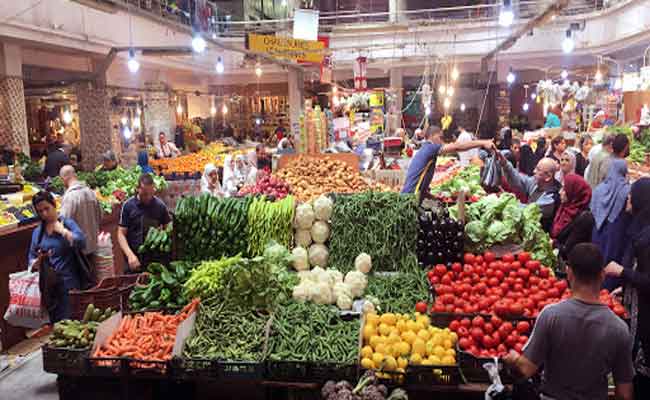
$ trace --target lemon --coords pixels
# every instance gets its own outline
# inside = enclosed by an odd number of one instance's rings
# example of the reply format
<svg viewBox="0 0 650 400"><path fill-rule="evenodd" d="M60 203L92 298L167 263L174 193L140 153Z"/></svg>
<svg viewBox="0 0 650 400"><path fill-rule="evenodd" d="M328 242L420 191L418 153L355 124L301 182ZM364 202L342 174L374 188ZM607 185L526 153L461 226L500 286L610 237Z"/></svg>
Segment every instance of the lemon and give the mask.
<svg viewBox="0 0 650 400"><path fill-rule="evenodd" d="M401 340L402 340L400 335L396 333L390 333L386 341L389 344L393 344L401 342Z"/></svg>
<svg viewBox="0 0 650 400"><path fill-rule="evenodd" d="M451 356L444 356L441 360L441 364L444 365L452 365L456 363L455 358Z"/></svg>
<svg viewBox="0 0 650 400"><path fill-rule="evenodd" d="M424 330L420 330L417 334L419 338L426 342L429 339L430 335L428 331L429 330Z"/></svg>
<svg viewBox="0 0 650 400"><path fill-rule="evenodd" d="M364 358L368 358L372 357L373 352L374 352L372 347L367 345L363 347L361 351L361 357Z"/></svg>
<svg viewBox="0 0 650 400"><path fill-rule="evenodd" d="M366 369L375 369L375 365L371 358L363 358L361 361L361 366Z"/></svg>
<svg viewBox="0 0 650 400"><path fill-rule="evenodd" d="M420 354L415 353L413 354L412 354L409 360L409 363L415 365L420 365L422 361L422 358Z"/></svg>
<svg viewBox="0 0 650 400"><path fill-rule="evenodd" d="M419 331L417 323L413 321L408 321L407 323L407 327L409 331L416 333Z"/></svg>
<svg viewBox="0 0 650 400"><path fill-rule="evenodd" d="M384 359L384 355L382 353L376 352L372 354L372 360L374 364L376 367L380 366Z"/></svg>
<svg viewBox="0 0 650 400"><path fill-rule="evenodd" d="M384 323L382 323L379 325L378 332L383 336L388 336L390 333L390 326Z"/></svg>
<svg viewBox="0 0 650 400"><path fill-rule="evenodd" d="M371 336L368 342L370 346L374 349L376 349L376 346L384 341L382 337L378 335L373 335L375 336Z"/></svg>
<svg viewBox="0 0 650 400"><path fill-rule="evenodd" d="M430 340L426 342L426 346L425 348L427 357L433 354L435 347L435 343L434 345L433 341Z"/></svg>
<svg viewBox="0 0 650 400"><path fill-rule="evenodd" d="M428 316L426 315L422 315L416 318L416 320L417 322L422 324L424 328L428 328L430 325L430 320Z"/></svg>
<svg viewBox="0 0 650 400"><path fill-rule="evenodd" d="M414 329L415 327L414 332L416 332L417 333L426 328L424 326L421 322L415 322Z"/></svg>
<svg viewBox="0 0 650 400"><path fill-rule="evenodd" d="M452 342L453 343L455 344L457 342L458 338L458 336L456 332L451 332L449 335Z"/></svg>
<svg viewBox="0 0 650 400"><path fill-rule="evenodd" d="M408 363L408 359L403 357L399 357L398 356L397 361L398 368L402 368L403 369L407 367Z"/></svg>
<svg viewBox="0 0 650 400"><path fill-rule="evenodd" d="M446 353L444 348L440 346L436 346L433 353L434 355L440 358L444 357Z"/></svg>
<svg viewBox="0 0 650 400"><path fill-rule="evenodd" d="M374 348L375 352L377 352L383 354L387 354L387 348L388 346L384 343L380 343Z"/></svg>
<svg viewBox="0 0 650 400"><path fill-rule="evenodd" d="M404 332L404 333L402 336L403 340L409 344L409 345L413 345L414 341L416 340L417 336L414 332L409 330L409 331Z"/></svg>
<svg viewBox="0 0 650 400"><path fill-rule="evenodd" d="M383 369L383 370L388 371L393 371L398 368L397 362L395 358L391 356L386 356L384 360Z"/></svg>
<svg viewBox="0 0 650 400"><path fill-rule="evenodd" d="M451 348L445 351L445 354L448 356L455 357L456 355L455 349Z"/></svg>
<svg viewBox="0 0 650 400"><path fill-rule="evenodd" d="M410 352L410 346L407 342L403 341L397 343L396 346L398 350L400 355L404 356L408 356L408 355Z"/></svg>
<svg viewBox="0 0 650 400"><path fill-rule="evenodd" d="M377 314L373 313L371 314L366 314L365 316L366 320L366 324L371 324L369 325L375 326L379 324L380 318Z"/></svg>
<svg viewBox="0 0 650 400"><path fill-rule="evenodd" d="M438 357L434 355L430 355L428 359L431 363L431 365L440 365L441 363L441 359Z"/></svg>
<svg viewBox="0 0 650 400"><path fill-rule="evenodd" d="M449 339L445 339L442 344L442 346L446 349L451 349L453 346L453 344L451 340Z"/></svg>
<svg viewBox="0 0 650 400"><path fill-rule="evenodd" d="M406 321L402 320L400 320L396 323L396 327L400 334L406 331L407 329L407 325Z"/></svg>
<svg viewBox="0 0 650 400"><path fill-rule="evenodd" d="M376 329L374 325L370 325L366 324L364 327L363 332L363 338L367 340L369 340L371 336L375 335L376 333Z"/></svg>
<svg viewBox="0 0 650 400"><path fill-rule="evenodd" d="M424 359L423 361L422 359L421 365L425 366L429 366L434 365L433 362L432 362L428 359Z"/></svg>
<svg viewBox="0 0 650 400"><path fill-rule="evenodd" d="M434 346L438 346L442 344L443 340L441 334L439 333L437 333L433 335L430 340L433 344Z"/></svg>
<svg viewBox="0 0 650 400"><path fill-rule="evenodd" d="M388 325L391 326L395 325L397 321L397 318L395 314L391 313L384 313L386 314L382 314L380 318L380 322Z"/></svg>
<svg viewBox="0 0 650 400"><path fill-rule="evenodd" d="M422 339L418 338L413 342L412 347L412 353L416 353L420 355L420 356L424 356L426 353L426 345L425 343Z"/></svg>

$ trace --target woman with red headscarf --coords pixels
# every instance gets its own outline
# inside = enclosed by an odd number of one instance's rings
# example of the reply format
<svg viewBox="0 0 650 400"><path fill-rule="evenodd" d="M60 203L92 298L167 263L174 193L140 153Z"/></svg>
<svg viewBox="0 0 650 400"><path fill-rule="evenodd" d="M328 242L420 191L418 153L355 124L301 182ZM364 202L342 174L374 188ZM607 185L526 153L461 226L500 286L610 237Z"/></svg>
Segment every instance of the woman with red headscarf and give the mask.
<svg viewBox="0 0 650 400"><path fill-rule="evenodd" d="M562 259L566 259L567 256L576 244L584 242L591 242L591 236L594 224L594 219L589 210L589 206L591 199L591 189L588 183L581 177L574 173L564 175L564 183L563 187L560 191L561 204L554 219L551 231L551 235Z"/></svg>

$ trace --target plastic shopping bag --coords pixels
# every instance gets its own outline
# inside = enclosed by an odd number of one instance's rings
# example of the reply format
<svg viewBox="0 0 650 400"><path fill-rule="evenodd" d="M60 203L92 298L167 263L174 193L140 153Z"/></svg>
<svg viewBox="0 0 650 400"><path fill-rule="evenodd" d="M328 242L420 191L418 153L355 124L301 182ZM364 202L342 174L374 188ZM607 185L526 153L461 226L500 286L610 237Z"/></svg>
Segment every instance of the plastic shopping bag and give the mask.
<svg viewBox="0 0 650 400"><path fill-rule="evenodd" d="M101 232L98 236L98 248L95 257L95 269L97 282L101 282L101 280L115 275L114 266L114 258L112 248L112 243L111 234L107 232Z"/></svg>
<svg viewBox="0 0 650 400"><path fill-rule="evenodd" d="M485 400L511 400L511 393L507 389L502 383L499 373L499 360L496 356L493 362L484 363L483 368L487 370L491 384L485 393Z"/></svg>
<svg viewBox="0 0 650 400"><path fill-rule="evenodd" d="M10 301L5 313L4 318L10 325L34 329L39 328L50 321L46 310L41 307L41 295L39 287L39 273L29 270L10 274L9 279L9 285Z"/></svg>
<svg viewBox="0 0 650 400"><path fill-rule="evenodd" d="M497 191L501 184L501 167L499 163L499 160L496 154L490 154L485 160L484 166L481 172L481 177L480 184L484 187L486 191L491 192Z"/></svg>

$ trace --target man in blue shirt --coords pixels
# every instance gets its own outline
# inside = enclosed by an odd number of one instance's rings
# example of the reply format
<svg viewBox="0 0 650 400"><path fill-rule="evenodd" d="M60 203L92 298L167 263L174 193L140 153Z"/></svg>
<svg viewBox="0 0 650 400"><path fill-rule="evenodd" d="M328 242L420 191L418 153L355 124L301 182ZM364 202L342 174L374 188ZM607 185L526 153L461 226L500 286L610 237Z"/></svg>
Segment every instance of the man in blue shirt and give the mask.
<svg viewBox="0 0 650 400"><path fill-rule="evenodd" d="M418 193L421 200L429 191L429 187L435 171L436 162L438 154L449 154L481 147L487 150L496 150L494 143L490 140L472 140L460 143L455 143L443 144L442 139L442 132L440 128L436 126L431 126L426 130L424 140L419 149L410 162L405 181L402 193Z"/></svg>

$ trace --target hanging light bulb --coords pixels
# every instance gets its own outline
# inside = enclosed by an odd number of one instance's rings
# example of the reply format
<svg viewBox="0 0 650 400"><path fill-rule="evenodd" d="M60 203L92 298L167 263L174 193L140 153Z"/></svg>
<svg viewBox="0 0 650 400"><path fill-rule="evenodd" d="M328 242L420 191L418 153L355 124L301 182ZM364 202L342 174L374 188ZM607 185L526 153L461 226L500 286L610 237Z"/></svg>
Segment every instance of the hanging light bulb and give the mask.
<svg viewBox="0 0 650 400"><path fill-rule="evenodd" d="M566 70L562 70L561 74L561 78L563 79L567 79L568 77L568 71Z"/></svg>
<svg viewBox="0 0 650 400"><path fill-rule="evenodd" d="M454 88L450 86L449 88L448 86L447 93L449 97L453 97L454 93L455 93L455 89Z"/></svg>
<svg viewBox="0 0 650 400"><path fill-rule="evenodd" d="M466 110L466 106L465 103L461 103L460 106L460 111L463 112Z"/></svg>
<svg viewBox="0 0 650 400"><path fill-rule="evenodd" d="M599 83L602 82L603 77L601 71L598 69L595 74L595 81Z"/></svg>
<svg viewBox="0 0 650 400"><path fill-rule="evenodd" d="M177 106L176 111L178 115L179 113L179 115L183 113L183 108L181 104L179 103Z"/></svg>
<svg viewBox="0 0 650 400"><path fill-rule="evenodd" d="M516 76L511 67L508 74L506 78L507 83L510 84L514 83L516 79Z"/></svg>
<svg viewBox="0 0 650 400"><path fill-rule="evenodd" d="M129 57L127 62L127 66L130 72L134 74L139 70L140 66L140 64L135 57L135 52L132 48L129 51Z"/></svg>
<svg viewBox="0 0 650 400"><path fill-rule="evenodd" d="M138 106L136 109L136 113L139 117L142 113L142 111L140 107Z"/></svg>
<svg viewBox="0 0 650 400"><path fill-rule="evenodd" d="M459 78L459 72L457 68L455 66L452 70L451 74L451 78L455 81Z"/></svg>
<svg viewBox="0 0 650 400"><path fill-rule="evenodd" d="M128 126L124 126L123 131L122 130L124 138L128 140L129 139L130 139L132 135L132 131L131 130Z"/></svg>
<svg viewBox="0 0 650 400"><path fill-rule="evenodd" d="M62 119L65 125L66 124L70 124L72 121L72 115L70 111L68 110L66 110L63 112Z"/></svg>
<svg viewBox="0 0 650 400"><path fill-rule="evenodd" d="M446 109L450 109L449 108L451 104L451 101L449 97L445 98L445 99L443 103L443 107Z"/></svg>
<svg viewBox="0 0 650 400"><path fill-rule="evenodd" d="M332 93L335 94L336 94L338 90L337 86L333 86L332 89Z"/></svg>
<svg viewBox="0 0 650 400"><path fill-rule="evenodd" d="M536 93L531 93L531 100L535 100L537 96Z"/></svg>
<svg viewBox="0 0 650 400"><path fill-rule="evenodd" d="M570 81L567 79L566 78L563 82L563 86L570 86Z"/></svg>
<svg viewBox="0 0 650 400"><path fill-rule="evenodd" d="M332 103L334 107L338 107L340 103L339 98L338 96L334 95L332 98Z"/></svg>
<svg viewBox="0 0 650 400"><path fill-rule="evenodd" d="M443 95L446 93L447 89L445 85L440 85L439 88L439 93Z"/></svg>
<svg viewBox="0 0 650 400"><path fill-rule="evenodd" d="M140 129L141 125L141 121L140 117L135 117L133 120L133 125L134 129Z"/></svg>
<svg viewBox="0 0 650 400"><path fill-rule="evenodd" d="M287 5L287 0L282 0L281 3L282 7L286 7Z"/></svg>
<svg viewBox="0 0 650 400"><path fill-rule="evenodd" d="M258 78L262 76L263 72L263 71L260 64L258 62L257 66L256 64L255 73Z"/></svg>
<svg viewBox="0 0 650 400"><path fill-rule="evenodd" d="M572 37L572 33L571 29L566 30L566 35L562 43L562 48L564 53L570 53L574 50L575 46L575 43Z"/></svg>
<svg viewBox="0 0 650 400"><path fill-rule="evenodd" d="M258 125L261 125L261 121L262 122L260 118L256 118L255 122L257 126Z"/></svg>
<svg viewBox="0 0 650 400"><path fill-rule="evenodd" d="M223 73L225 68L224 65L223 60L221 56L220 55L217 59L217 62L215 66L216 71L218 74L222 74Z"/></svg>
<svg viewBox="0 0 650 400"><path fill-rule="evenodd" d="M425 108L425 115L428 116L431 114L431 109L429 105L428 104Z"/></svg>
<svg viewBox="0 0 650 400"><path fill-rule="evenodd" d="M527 102L523 104L522 108L524 112L528 112L529 108L529 103Z"/></svg>
<svg viewBox="0 0 650 400"><path fill-rule="evenodd" d="M228 108L226 104L224 103L222 106L222 107L221 111L223 115L226 115L228 112Z"/></svg>
<svg viewBox="0 0 650 400"><path fill-rule="evenodd" d="M210 111L210 113L212 116L216 115L217 111L216 107L213 105L212 104Z"/></svg>
<svg viewBox="0 0 650 400"><path fill-rule="evenodd" d="M192 48L195 52L200 53L204 52L207 46L207 44L200 34L195 34L191 42Z"/></svg>
<svg viewBox="0 0 650 400"><path fill-rule="evenodd" d="M511 0L504 0L501 9L499 16L499 25L503 27L508 27L513 24L514 19L514 15L511 4Z"/></svg>
<svg viewBox="0 0 650 400"><path fill-rule="evenodd" d="M120 121L122 125L126 125L128 121L128 118L126 116L122 116Z"/></svg>

